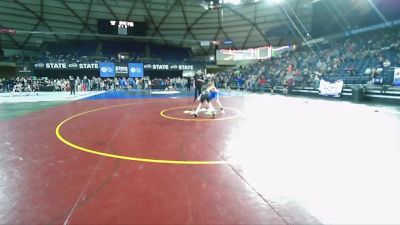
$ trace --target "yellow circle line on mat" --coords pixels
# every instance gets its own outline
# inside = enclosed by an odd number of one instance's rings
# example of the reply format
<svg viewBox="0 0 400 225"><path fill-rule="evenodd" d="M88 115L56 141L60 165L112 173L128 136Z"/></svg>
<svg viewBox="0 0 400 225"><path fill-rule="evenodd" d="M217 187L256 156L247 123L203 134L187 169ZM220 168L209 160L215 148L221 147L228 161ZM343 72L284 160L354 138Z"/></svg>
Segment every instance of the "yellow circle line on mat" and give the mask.
<svg viewBox="0 0 400 225"><path fill-rule="evenodd" d="M194 165L207 165L224 164L228 163L225 161L195 161L173 160L167 160L157 159L145 158L133 157L115 154L107 153L96 150L83 147L73 143L67 140L61 135L60 130L63 125L72 120L78 117L94 112L108 109L113 108L122 107L136 104L135 103L131 103L129 104L123 104L110 106L91 110L80 113L72 116L64 120L58 124L56 128L55 133L58 139L65 144L75 149L89 153L102 156L119 159L126 160L134 161L151 163L166 164L171 164Z"/></svg>
<svg viewBox="0 0 400 225"><path fill-rule="evenodd" d="M217 121L234 119L238 117L239 117L239 113L235 110L230 108L223 107L226 109L228 109L233 111L237 114L232 116L220 118L212 118L214 119L208 118L181 118L177 117L169 116L165 114L168 110L169 111L176 109L185 108L189 108L193 106L180 106L178 107L174 107L163 110L160 113L161 116L167 119L183 121L189 121L200 122L204 122Z"/></svg>

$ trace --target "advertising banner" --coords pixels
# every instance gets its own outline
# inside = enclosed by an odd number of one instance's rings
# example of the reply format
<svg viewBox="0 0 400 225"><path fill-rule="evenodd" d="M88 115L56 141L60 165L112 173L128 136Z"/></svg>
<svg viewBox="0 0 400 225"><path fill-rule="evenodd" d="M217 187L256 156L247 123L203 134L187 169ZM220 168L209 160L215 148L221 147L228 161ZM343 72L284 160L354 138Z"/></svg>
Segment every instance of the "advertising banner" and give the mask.
<svg viewBox="0 0 400 225"><path fill-rule="evenodd" d="M18 76L30 76L32 75L31 64L29 63L17 63L16 67L16 71Z"/></svg>
<svg viewBox="0 0 400 225"><path fill-rule="evenodd" d="M112 67L115 74L114 76L127 76L131 74L129 64L135 65L139 67L133 67L137 68L141 68L141 70L158 70L169 71L176 70L174 71L194 70L194 64L171 64L143 63L108 63L104 63L90 62L86 63L78 62L80 63L74 62L37 62L33 64L33 69L59 70L98 70L107 65L108 71ZM134 76L139 76L141 72L137 71L139 73ZM113 66L110 65L113 64Z"/></svg>
<svg viewBox="0 0 400 225"><path fill-rule="evenodd" d="M223 44L224 42L224 45L232 45L233 43L233 41L231 40L224 40Z"/></svg>
<svg viewBox="0 0 400 225"><path fill-rule="evenodd" d="M99 67L98 63L84 63L68 62L70 63L64 62L59 62L55 63L49 62L38 62L34 64L34 68L39 69L78 69L76 70L85 69L99 69Z"/></svg>
<svg viewBox="0 0 400 225"><path fill-rule="evenodd" d="M142 78L144 74L143 71L143 63L130 63L128 64L129 70L129 77L138 78Z"/></svg>
<svg viewBox="0 0 400 225"><path fill-rule="evenodd" d="M128 65L126 64L121 63L117 63L116 65L115 63L115 72L116 76L128 76Z"/></svg>
<svg viewBox="0 0 400 225"><path fill-rule="evenodd" d="M113 63L100 63L100 77L115 77L116 73L115 72L115 64Z"/></svg>
<svg viewBox="0 0 400 225"><path fill-rule="evenodd" d="M144 64L144 69L151 70L193 70L194 68L194 66L193 65L179 64Z"/></svg>

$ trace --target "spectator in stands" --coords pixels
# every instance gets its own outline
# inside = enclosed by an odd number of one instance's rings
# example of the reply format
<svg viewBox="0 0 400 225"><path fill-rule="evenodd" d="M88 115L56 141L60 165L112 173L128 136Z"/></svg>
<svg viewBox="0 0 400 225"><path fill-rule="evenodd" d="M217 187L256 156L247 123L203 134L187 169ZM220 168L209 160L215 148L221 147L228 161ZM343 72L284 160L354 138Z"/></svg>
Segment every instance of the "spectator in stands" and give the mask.
<svg viewBox="0 0 400 225"><path fill-rule="evenodd" d="M82 82L79 76L77 76L75 82L75 86L77 90L78 91L82 91Z"/></svg>
<svg viewBox="0 0 400 225"><path fill-rule="evenodd" d="M391 63L389 60L390 59L385 59L383 62L383 68L387 68L390 67Z"/></svg>
<svg viewBox="0 0 400 225"><path fill-rule="evenodd" d="M114 90L118 90L119 88L119 82L118 78L114 78Z"/></svg>
<svg viewBox="0 0 400 225"><path fill-rule="evenodd" d="M101 81L100 84L100 90L107 90L105 83L105 81Z"/></svg>
<svg viewBox="0 0 400 225"><path fill-rule="evenodd" d="M63 90L62 85L62 80L57 80L55 81L54 82L54 91L62 91Z"/></svg>
<svg viewBox="0 0 400 225"><path fill-rule="evenodd" d="M6 87L7 85L7 80L6 82L5 78L1 78L3 79L0 79L0 88L2 91L3 92L8 92Z"/></svg>
<svg viewBox="0 0 400 225"><path fill-rule="evenodd" d="M140 79L136 78L135 80L135 84L136 88L140 89L141 88L140 83Z"/></svg>
<svg viewBox="0 0 400 225"><path fill-rule="evenodd" d="M149 90L152 90L152 83L151 79L148 79L147 81L147 85Z"/></svg>
<svg viewBox="0 0 400 225"><path fill-rule="evenodd" d="M191 77L187 77L186 80L187 78L186 83L185 87L186 85L186 91L189 92L191 91L191 86L192 82Z"/></svg>
<svg viewBox="0 0 400 225"><path fill-rule="evenodd" d="M82 82L82 89L85 93L89 87L89 81L87 77L88 76L84 76Z"/></svg>
<svg viewBox="0 0 400 225"><path fill-rule="evenodd" d="M371 68L367 68L364 73L365 75L370 76L372 72L372 69Z"/></svg>
<svg viewBox="0 0 400 225"><path fill-rule="evenodd" d="M372 68L371 73L371 78L374 78L378 76L379 74L378 70L376 68Z"/></svg>
<svg viewBox="0 0 400 225"><path fill-rule="evenodd" d="M243 82L243 80L240 75L238 75L235 80L236 80L237 87L237 91L238 89L239 91Z"/></svg>
<svg viewBox="0 0 400 225"><path fill-rule="evenodd" d="M253 84L252 79L248 79L246 80L245 81L245 85L244 89L247 91L251 90L253 86Z"/></svg>
<svg viewBox="0 0 400 225"><path fill-rule="evenodd" d="M0 48L0 61L3 61L4 59L4 50Z"/></svg>
<svg viewBox="0 0 400 225"><path fill-rule="evenodd" d="M286 95L288 94L288 84L287 79L283 78L282 80L283 94Z"/></svg>
<svg viewBox="0 0 400 225"><path fill-rule="evenodd" d="M179 84L180 82L180 88L183 89L184 89L185 85L186 84L185 79L181 78L180 79Z"/></svg>
<svg viewBox="0 0 400 225"><path fill-rule="evenodd" d="M260 74L259 79L259 88L262 90L265 88L267 81L262 74L261 76Z"/></svg>
<svg viewBox="0 0 400 225"><path fill-rule="evenodd" d="M274 94L275 88L275 87L277 83L275 76L274 75L272 76L271 77L269 84L271 94Z"/></svg>
<svg viewBox="0 0 400 225"><path fill-rule="evenodd" d="M382 55L381 54L378 58L378 62L381 67L383 67L383 65L384 59Z"/></svg>
<svg viewBox="0 0 400 225"><path fill-rule="evenodd" d="M292 91L293 88L295 84L294 78L293 76L289 76L287 79L287 92L286 94Z"/></svg>
<svg viewBox="0 0 400 225"><path fill-rule="evenodd" d="M229 84L229 78L228 77L224 77L223 80L224 88L228 90L230 90L230 88L228 84Z"/></svg>
<svg viewBox="0 0 400 225"><path fill-rule="evenodd" d="M314 89L319 89L320 83L320 79L318 75L315 75L314 82Z"/></svg>

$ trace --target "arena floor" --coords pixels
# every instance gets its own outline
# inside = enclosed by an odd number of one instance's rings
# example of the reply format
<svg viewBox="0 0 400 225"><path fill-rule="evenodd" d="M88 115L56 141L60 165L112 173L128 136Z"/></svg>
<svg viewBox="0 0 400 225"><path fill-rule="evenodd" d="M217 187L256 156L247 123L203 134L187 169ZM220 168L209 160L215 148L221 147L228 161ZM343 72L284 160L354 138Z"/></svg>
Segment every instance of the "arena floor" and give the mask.
<svg viewBox="0 0 400 225"><path fill-rule="evenodd" d="M210 115L202 114L196 120L188 112L196 106L189 94L160 95L134 91L130 92L109 92L31 112L22 116L6 117L0 121L0 224L249 224L400 224L399 204L400 200L400 107L354 104L349 102L274 95L248 95L237 92L227 93L220 99L226 108L226 115L217 114L214 120Z"/></svg>

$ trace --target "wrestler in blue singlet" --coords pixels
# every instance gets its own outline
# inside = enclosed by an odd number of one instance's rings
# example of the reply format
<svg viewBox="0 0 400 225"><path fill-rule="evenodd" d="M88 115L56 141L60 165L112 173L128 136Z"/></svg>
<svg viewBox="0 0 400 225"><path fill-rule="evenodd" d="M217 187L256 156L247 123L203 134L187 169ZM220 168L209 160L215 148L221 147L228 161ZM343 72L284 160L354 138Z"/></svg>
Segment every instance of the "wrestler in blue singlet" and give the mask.
<svg viewBox="0 0 400 225"><path fill-rule="evenodd" d="M210 100L214 99L218 99L218 92L216 91L210 91Z"/></svg>

